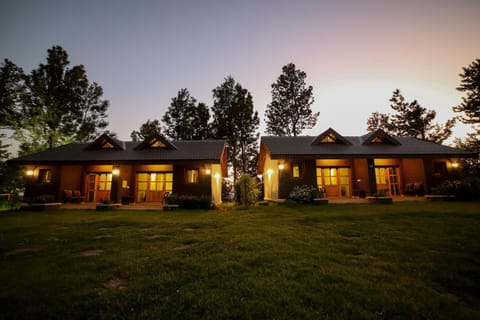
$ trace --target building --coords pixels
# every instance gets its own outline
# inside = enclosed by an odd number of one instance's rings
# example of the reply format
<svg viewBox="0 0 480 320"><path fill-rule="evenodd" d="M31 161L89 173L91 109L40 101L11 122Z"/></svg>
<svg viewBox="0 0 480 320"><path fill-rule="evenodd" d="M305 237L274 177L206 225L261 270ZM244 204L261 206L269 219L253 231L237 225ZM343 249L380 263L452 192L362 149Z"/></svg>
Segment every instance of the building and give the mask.
<svg viewBox="0 0 480 320"><path fill-rule="evenodd" d="M295 186L307 185L318 187L326 197L359 197L382 194L391 196L408 195L419 195L430 192L431 188L448 179L459 178L459 159L464 158L478 157L477 154L409 137L394 137L380 130L361 136L343 136L331 128L316 137L309 136L283 137L266 136L261 138L258 173L263 175L265 200L286 199Z"/></svg>
<svg viewBox="0 0 480 320"><path fill-rule="evenodd" d="M221 203L222 187L222 179L227 173L226 151L225 142L220 140L170 141L159 135L150 137L141 142L128 142L120 141L105 134L90 143L72 143L49 150L13 159L8 162L13 165L24 166L26 182L25 198L30 201L42 196L48 196L58 201L69 201L73 199L90 203L97 203L105 199L116 202L153 203L162 203L166 194L205 196L211 196L213 203Z"/></svg>

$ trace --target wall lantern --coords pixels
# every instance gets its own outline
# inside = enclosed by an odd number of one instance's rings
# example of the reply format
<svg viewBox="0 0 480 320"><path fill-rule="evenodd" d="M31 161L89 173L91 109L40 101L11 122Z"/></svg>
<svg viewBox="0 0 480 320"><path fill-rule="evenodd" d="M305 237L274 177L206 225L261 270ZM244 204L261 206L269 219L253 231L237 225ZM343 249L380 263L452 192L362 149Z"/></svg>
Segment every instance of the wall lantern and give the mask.
<svg viewBox="0 0 480 320"><path fill-rule="evenodd" d="M34 174L34 170L33 169L29 169L26 171L26 175L30 177L32 177Z"/></svg>
<svg viewBox="0 0 480 320"><path fill-rule="evenodd" d="M459 167L459 163L457 162L452 162L451 164L452 168L456 168L455 169Z"/></svg>
<svg viewBox="0 0 480 320"><path fill-rule="evenodd" d="M279 165L278 163L278 168L279 170L283 170L285 167L286 166L282 163L280 163Z"/></svg>
<svg viewBox="0 0 480 320"><path fill-rule="evenodd" d="M219 173L215 173L215 175L214 176L217 182L220 180L220 174Z"/></svg>
<svg viewBox="0 0 480 320"><path fill-rule="evenodd" d="M211 173L211 169L206 169L205 172L206 175L210 175Z"/></svg>
<svg viewBox="0 0 480 320"><path fill-rule="evenodd" d="M273 174L273 170L272 169L268 169L267 171L267 175L270 180L271 175Z"/></svg>
<svg viewBox="0 0 480 320"><path fill-rule="evenodd" d="M112 173L114 176L118 176L120 174L120 170L118 166L114 166L112 172Z"/></svg>

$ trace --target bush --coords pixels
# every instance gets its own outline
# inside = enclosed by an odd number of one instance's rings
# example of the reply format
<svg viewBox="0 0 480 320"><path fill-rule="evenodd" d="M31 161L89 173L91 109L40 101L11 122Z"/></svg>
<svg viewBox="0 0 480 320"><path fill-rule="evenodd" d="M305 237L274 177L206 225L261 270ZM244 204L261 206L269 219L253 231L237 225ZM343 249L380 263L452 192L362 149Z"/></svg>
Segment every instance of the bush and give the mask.
<svg viewBox="0 0 480 320"><path fill-rule="evenodd" d="M255 178L248 175L243 175L235 184L235 196L236 202L242 205L247 206L255 204L258 198L259 192L258 186Z"/></svg>
<svg viewBox="0 0 480 320"><path fill-rule="evenodd" d="M179 205L179 208L190 209L210 209L212 206L212 201L210 196L202 196L182 195L178 195L172 194L166 198L166 204L174 204Z"/></svg>
<svg viewBox="0 0 480 320"><path fill-rule="evenodd" d="M312 200L316 198L319 196L319 192L317 188L313 186L310 186L304 185L302 186L298 186L293 188L293 189L290 193L288 198L298 203L310 203L314 201Z"/></svg>
<svg viewBox="0 0 480 320"><path fill-rule="evenodd" d="M37 203L41 204L46 203L51 203L55 202L55 196L50 194L43 194L45 195L41 195L34 198L33 203Z"/></svg>
<svg viewBox="0 0 480 320"><path fill-rule="evenodd" d="M480 179L476 177L472 177L459 180L447 180L436 186L431 189L431 194L442 195L455 195L457 199L480 199Z"/></svg>

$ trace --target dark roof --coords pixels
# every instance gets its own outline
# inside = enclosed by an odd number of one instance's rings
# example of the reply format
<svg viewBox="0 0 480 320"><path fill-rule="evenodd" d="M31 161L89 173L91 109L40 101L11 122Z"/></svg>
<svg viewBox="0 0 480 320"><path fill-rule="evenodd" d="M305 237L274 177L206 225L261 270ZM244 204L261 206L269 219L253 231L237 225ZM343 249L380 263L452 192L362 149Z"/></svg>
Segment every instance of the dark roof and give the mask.
<svg viewBox="0 0 480 320"><path fill-rule="evenodd" d="M344 138L350 142L350 144L328 143L312 144L315 138L311 136L283 137L265 136L261 138L261 144L270 154L272 159L291 158L334 158L375 157L435 157L439 156L444 157L477 157L478 154L467 151L409 137L402 137L382 136L383 142L378 143L372 142L375 133L370 133L363 136L344 136Z"/></svg>
<svg viewBox="0 0 480 320"><path fill-rule="evenodd" d="M65 145L49 150L13 159L8 162L15 164L56 163L118 163L127 162L150 163L162 163L173 161L206 161L220 163L225 144L224 140L208 140L176 141L168 142L176 148L137 148L142 145L145 146L144 142L134 142L114 141L122 148L100 148L97 140L91 143L74 143Z"/></svg>

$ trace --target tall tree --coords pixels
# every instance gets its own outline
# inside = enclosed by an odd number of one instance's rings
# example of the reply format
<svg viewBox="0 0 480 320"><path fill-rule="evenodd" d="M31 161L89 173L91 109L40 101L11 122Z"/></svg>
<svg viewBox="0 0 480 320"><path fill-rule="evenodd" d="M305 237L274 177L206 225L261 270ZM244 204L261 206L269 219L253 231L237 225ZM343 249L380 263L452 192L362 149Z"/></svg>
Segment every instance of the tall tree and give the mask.
<svg viewBox="0 0 480 320"><path fill-rule="evenodd" d="M436 111L423 108L415 99L411 102L407 102L398 88L393 93L392 98L388 101L392 102L390 106L395 112L393 115L374 112L367 121L367 131L373 131L380 128L389 133L401 136L409 136L438 143L441 143L451 135L453 126L455 125L455 119L447 120L444 125L432 123L436 115Z"/></svg>
<svg viewBox="0 0 480 320"><path fill-rule="evenodd" d="M271 85L272 89L272 102L268 105L265 113L266 119L266 130L267 134L282 136L295 136L301 133L305 129L309 129L314 127L320 113L313 113L311 106L314 101L312 86L307 86L305 82L306 76L306 72L296 69L295 64L291 63L282 67L282 73L279 77L276 82Z"/></svg>
<svg viewBox="0 0 480 320"><path fill-rule="evenodd" d="M212 129L215 139L227 139L227 146L228 160L233 169L234 177L234 182L243 174L247 174L254 175L255 164L257 156L257 148L259 120L258 113L254 108L253 99L249 91L236 82L233 77L228 76L222 84L213 90L213 98L214 102L212 107L213 119Z"/></svg>
<svg viewBox="0 0 480 320"><path fill-rule="evenodd" d="M15 65L14 63L7 59L5 59L0 68L0 128L9 128L16 121L18 114L23 91L24 89L23 83L24 75L23 70Z"/></svg>
<svg viewBox="0 0 480 320"><path fill-rule="evenodd" d="M475 125L473 129L480 124L480 59L476 59L467 67L463 67L463 73L460 74L461 80L460 86L456 89L459 91L465 93L466 96L462 98L462 102L460 105L453 107L453 112L464 113L459 118L462 123ZM478 127L476 129L478 132Z"/></svg>
<svg viewBox="0 0 480 320"><path fill-rule="evenodd" d="M210 136L209 124L208 124L210 116L208 108L204 103L197 103L195 98L190 95L189 91L185 87L178 92L176 97L172 98L171 104L162 118L163 123L165 124L164 129L165 134L169 137L176 140L199 140L206 139Z"/></svg>
<svg viewBox="0 0 480 320"><path fill-rule="evenodd" d="M154 135L158 135L162 133L160 121L155 119L151 121L149 120L145 123L141 125L139 131L132 131L131 136L132 140L135 141L142 141L148 137Z"/></svg>
<svg viewBox="0 0 480 320"><path fill-rule="evenodd" d="M24 91L19 110L19 116L13 127L15 132L14 136L20 143L20 154L26 154L47 149L73 141L89 141L99 134L108 124L106 120L108 105L108 101L102 99L103 90L96 82L90 83L83 65L79 65L69 68L68 54L61 46L53 46L48 52L46 64L41 64L28 75L24 76Z"/></svg>

